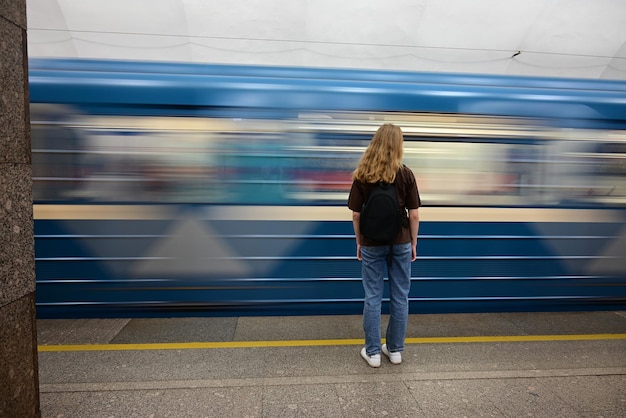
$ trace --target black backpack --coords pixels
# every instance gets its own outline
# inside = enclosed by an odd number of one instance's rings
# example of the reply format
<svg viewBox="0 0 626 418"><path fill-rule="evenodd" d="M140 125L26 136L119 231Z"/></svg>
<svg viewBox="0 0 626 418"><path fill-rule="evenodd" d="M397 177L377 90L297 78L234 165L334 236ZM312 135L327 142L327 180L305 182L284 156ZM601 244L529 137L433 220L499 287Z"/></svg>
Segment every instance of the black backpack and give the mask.
<svg viewBox="0 0 626 418"><path fill-rule="evenodd" d="M392 243L399 232L402 224L402 210L399 205L395 184L391 184L380 182L373 188L367 201L363 206L360 215L360 232L367 238L371 240L383 243Z"/></svg>

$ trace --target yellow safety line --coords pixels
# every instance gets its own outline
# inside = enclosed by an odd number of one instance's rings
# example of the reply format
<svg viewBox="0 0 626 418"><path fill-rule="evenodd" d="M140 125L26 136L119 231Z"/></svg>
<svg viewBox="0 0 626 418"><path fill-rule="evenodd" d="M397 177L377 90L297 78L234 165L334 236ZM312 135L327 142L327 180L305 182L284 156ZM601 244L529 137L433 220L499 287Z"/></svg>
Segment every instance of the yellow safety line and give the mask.
<svg viewBox="0 0 626 418"><path fill-rule="evenodd" d="M293 340L259 341L209 342L165 343L121 344L92 344L70 345L38 345L38 352L67 352L88 351L169 350L200 349L231 348L292 347L360 345L364 343L364 339L330 339L326 340ZM456 337L408 338L404 341L408 344L435 344L460 343L524 342L567 341L602 340L619 340L626 339L626 334L578 334L574 335L531 335L509 336L480 336Z"/></svg>

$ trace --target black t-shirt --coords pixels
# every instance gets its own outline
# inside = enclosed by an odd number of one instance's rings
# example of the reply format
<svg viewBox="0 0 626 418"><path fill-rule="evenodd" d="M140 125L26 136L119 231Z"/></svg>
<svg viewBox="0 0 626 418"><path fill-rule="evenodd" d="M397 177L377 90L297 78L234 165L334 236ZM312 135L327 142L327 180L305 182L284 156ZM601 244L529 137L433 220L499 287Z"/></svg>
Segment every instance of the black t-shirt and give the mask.
<svg viewBox="0 0 626 418"><path fill-rule="evenodd" d="M399 205L407 210L420 208L421 203L415 177L412 171L407 166L402 166L396 177L395 183L398 196ZM376 185L372 183L364 183L355 179L352 185L348 200L348 207L353 211L360 212L364 203L367 201L371 192ZM406 221L407 226L403 226L397 236L393 243L398 244L411 242L410 229ZM374 241L361 236L361 244L367 246L388 245Z"/></svg>

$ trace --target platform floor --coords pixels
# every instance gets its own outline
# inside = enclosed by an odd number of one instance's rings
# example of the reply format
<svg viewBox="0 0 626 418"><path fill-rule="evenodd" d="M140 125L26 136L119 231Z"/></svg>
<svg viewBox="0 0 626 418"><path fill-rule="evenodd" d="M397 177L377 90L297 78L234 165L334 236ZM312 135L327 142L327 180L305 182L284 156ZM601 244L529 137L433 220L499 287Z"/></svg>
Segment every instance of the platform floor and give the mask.
<svg viewBox="0 0 626 418"><path fill-rule="evenodd" d="M381 368L372 369L358 355L363 343L361 316L48 320L38 320L40 397L42 417L458 417L626 417L626 312L607 312L411 315L403 364L393 366L384 356Z"/></svg>

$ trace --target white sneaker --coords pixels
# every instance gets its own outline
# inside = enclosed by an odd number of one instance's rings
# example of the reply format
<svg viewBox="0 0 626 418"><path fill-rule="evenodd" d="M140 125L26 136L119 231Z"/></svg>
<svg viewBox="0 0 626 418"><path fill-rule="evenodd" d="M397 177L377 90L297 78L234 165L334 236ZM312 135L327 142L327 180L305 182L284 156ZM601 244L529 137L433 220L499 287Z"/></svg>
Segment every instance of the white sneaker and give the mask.
<svg viewBox="0 0 626 418"><path fill-rule="evenodd" d="M363 347L360 353L361 355L371 367L376 368L380 367L381 363L381 358L380 354L377 354L370 356L367 355L365 347Z"/></svg>
<svg viewBox="0 0 626 418"><path fill-rule="evenodd" d="M389 359L392 364L401 364L402 362L402 356L401 352L396 352L390 353L385 343L382 346L382 351Z"/></svg>

